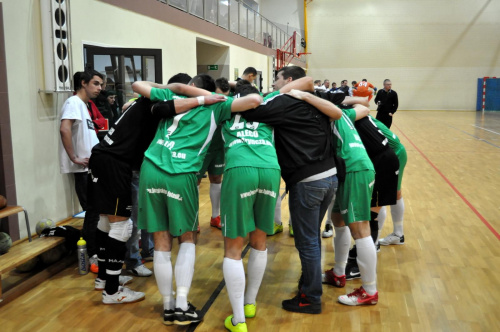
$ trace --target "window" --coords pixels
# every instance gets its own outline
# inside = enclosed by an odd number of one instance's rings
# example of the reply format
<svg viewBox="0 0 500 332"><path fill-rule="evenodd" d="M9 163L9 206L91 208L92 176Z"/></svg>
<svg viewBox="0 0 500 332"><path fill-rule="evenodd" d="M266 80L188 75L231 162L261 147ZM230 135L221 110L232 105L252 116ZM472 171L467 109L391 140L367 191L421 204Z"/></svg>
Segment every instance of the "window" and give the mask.
<svg viewBox="0 0 500 332"><path fill-rule="evenodd" d="M161 49L141 49L119 48L113 48L84 45L84 54L85 66L90 65L92 68L106 76L106 90L113 90L117 92L117 101L120 108L130 99L133 98L132 83L139 80L151 81L158 83L162 83L162 72Z"/></svg>

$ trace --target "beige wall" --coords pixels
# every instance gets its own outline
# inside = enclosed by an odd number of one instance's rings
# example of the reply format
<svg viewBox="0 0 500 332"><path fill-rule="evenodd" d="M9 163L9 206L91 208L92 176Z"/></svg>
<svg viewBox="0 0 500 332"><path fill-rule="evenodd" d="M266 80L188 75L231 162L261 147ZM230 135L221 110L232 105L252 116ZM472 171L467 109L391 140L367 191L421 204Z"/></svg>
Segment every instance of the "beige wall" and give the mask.
<svg viewBox="0 0 500 332"><path fill-rule="evenodd" d="M490 0L473 1L465 0L429 0L411 1L389 0L367 1L315 0L307 6L308 36L308 51L312 53L308 58L308 74L317 79L329 79L338 83L343 79L360 81L364 77L380 88L385 78L390 78L400 98L400 109L413 110L475 110L477 78L485 76L500 76L500 1Z"/></svg>
<svg viewBox="0 0 500 332"><path fill-rule="evenodd" d="M41 94L37 91L44 88L44 84L39 0L3 0L7 67L16 187L18 204L23 205L28 209L33 228L37 221L43 218L51 218L57 222L79 211L79 204L73 189L73 181L69 176L59 174L59 158L58 153L60 108L69 94ZM83 44L107 45L115 47L138 48L161 48L163 61L163 79L167 80L171 76L179 72L196 73L196 39L199 37L210 40L208 37L136 14L96 0L70 1L71 9L72 51L71 55L74 71L83 70ZM264 77L268 75L267 56L215 40L213 41L230 47L230 75L236 66L241 71L247 66L253 66L263 71ZM21 237L25 237L24 217L20 217ZM265 78L264 84L270 80Z"/></svg>

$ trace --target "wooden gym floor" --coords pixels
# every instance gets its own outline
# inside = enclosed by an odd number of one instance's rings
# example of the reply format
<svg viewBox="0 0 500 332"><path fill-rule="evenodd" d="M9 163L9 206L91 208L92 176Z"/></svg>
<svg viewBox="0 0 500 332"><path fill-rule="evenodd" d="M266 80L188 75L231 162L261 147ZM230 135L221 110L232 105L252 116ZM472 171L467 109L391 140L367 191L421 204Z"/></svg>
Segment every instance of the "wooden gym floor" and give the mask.
<svg viewBox="0 0 500 332"><path fill-rule="evenodd" d="M405 246L382 247L378 257L378 274L379 302L376 306L348 307L336 302L338 296L361 285L360 280L350 281L344 290L324 285L323 312L320 316L290 313L281 309L281 301L295 295L300 266L293 240L288 234L288 199L284 200L282 208L285 232L268 238L269 259L267 269L259 295L257 317L247 321L250 331L476 331L500 331L498 302L500 292L500 113L426 111L398 112L392 129L400 137L408 152L408 162L403 183L403 193L405 200ZM75 264L0 309L0 325L2 331L145 331L152 330L193 331L195 327L167 327L162 324L162 303L154 278L135 278L132 289L146 292L147 299L137 304L109 306L102 305L100 292L93 291L93 275L79 276ZM208 196L208 181L204 179L201 189L200 207L201 233L198 244L195 272L189 299L198 308L208 308L204 321L196 327L196 331L224 331L223 321L231 311L225 288L216 293L223 280L222 270L223 246L220 231L209 227L210 203ZM333 262L332 239L322 239L324 269L330 268ZM392 232L392 222L389 214L382 236Z"/></svg>

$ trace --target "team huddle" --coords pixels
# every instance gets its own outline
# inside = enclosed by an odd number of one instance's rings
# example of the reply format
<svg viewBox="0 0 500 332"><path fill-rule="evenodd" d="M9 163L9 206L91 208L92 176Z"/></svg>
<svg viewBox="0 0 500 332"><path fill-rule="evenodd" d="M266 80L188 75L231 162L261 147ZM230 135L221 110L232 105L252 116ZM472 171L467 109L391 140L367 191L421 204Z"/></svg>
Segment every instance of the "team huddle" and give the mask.
<svg viewBox="0 0 500 332"><path fill-rule="evenodd" d="M368 98L363 96L349 97L342 93L314 91L313 80L299 67L289 66L277 71L273 92L263 97L252 83L244 79L232 84L232 96L223 95L219 85L209 75L199 74L187 82L173 78L165 85L140 80L131 86L141 97L132 101L101 142L94 146L89 162L88 200L90 205L100 214L97 230L99 268L94 288L103 291L102 298L104 304L130 303L143 300L146 295L123 286L132 278L120 275L126 251L126 243L132 234L131 205L132 170L140 169L138 216L138 227L154 234L154 274L164 304L163 322L167 325L185 325L202 321L202 315L188 300L195 267L199 201L199 180L208 168L211 185L220 190L220 218L213 210L211 225L221 228L224 239L223 273L232 310L223 325L230 331L247 331L245 320L256 316L258 292L267 266L266 236L276 233L275 211L280 209L280 178L286 183L295 241L302 267L296 297L282 301L283 310L314 314L321 313L322 283L344 288L348 279L361 278L363 286L337 299L344 305L376 304L378 300L376 269L378 245L404 244L403 225L404 204L401 194L401 183L406 160L405 148L389 128L369 115ZM326 212L329 216L327 224L334 229L335 267L321 273L321 225ZM378 239L385 219L387 205L391 205L395 232L383 239ZM246 276L241 256L247 234L250 248ZM178 239L179 249L174 267L170 261L174 238ZM216 148L223 152L223 160L213 158ZM351 236L356 243L351 250Z"/></svg>

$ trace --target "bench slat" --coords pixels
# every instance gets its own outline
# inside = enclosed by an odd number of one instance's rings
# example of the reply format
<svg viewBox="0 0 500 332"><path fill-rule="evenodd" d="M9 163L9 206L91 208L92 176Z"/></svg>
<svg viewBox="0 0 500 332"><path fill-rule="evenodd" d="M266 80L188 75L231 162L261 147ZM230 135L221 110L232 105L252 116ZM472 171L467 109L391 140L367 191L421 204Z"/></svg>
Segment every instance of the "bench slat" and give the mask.
<svg viewBox="0 0 500 332"><path fill-rule="evenodd" d="M11 215L13 215L24 211L23 207L19 206L6 206L6 207L0 210L0 219L2 219Z"/></svg>

